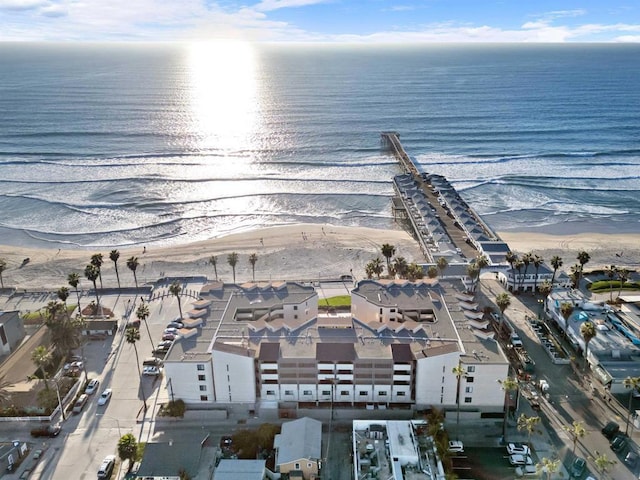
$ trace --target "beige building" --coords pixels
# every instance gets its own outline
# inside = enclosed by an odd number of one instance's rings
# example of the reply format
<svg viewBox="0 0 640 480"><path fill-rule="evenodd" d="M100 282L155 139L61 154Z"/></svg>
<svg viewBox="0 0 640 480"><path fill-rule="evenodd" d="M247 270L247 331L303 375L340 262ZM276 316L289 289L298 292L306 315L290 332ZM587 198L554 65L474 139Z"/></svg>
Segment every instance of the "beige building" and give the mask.
<svg viewBox="0 0 640 480"><path fill-rule="evenodd" d="M290 479L315 480L320 477L321 448L322 436L322 422L306 417L282 424L281 433L274 438L274 447L276 451L276 471L281 474L287 474Z"/></svg>

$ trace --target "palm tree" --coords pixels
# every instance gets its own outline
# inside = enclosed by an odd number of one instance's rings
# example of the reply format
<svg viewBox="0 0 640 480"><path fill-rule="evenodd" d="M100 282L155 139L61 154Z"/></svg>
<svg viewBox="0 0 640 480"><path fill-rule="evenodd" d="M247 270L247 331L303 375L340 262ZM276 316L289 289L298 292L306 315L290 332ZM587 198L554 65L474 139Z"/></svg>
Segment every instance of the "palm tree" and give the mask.
<svg viewBox="0 0 640 480"><path fill-rule="evenodd" d="M90 263L96 267L97 269L100 282L101 286L101 290L103 287L101 275L101 267L103 263L103 256L101 253L97 253L91 256L91 258Z"/></svg>
<svg viewBox="0 0 640 480"><path fill-rule="evenodd" d="M365 274L366 274L368 279L372 279L375 273L374 271L374 267L372 262L368 262L365 267Z"/></svg>
<svg viewBox="0 0 640 480"><path fill-rule="evenodd" d="M514 268L513 289L514 293L516 290L516 278L515 271L517 271L519 283L521 283L524 281L524 277L521 275L521 271L524 264L523 260L519 259L516 259L514 263Z"/></svg>
<svg viewBox="0 0 640 480"><path fill-rule="evenodd" d="M544 280L540 285L538 290L545 300L547 299L552 290L552 282L551 284L548 280Z"/></svg>
<svg viewBox="0 0 640 480"><path fill-rule="evenodd" d="M428 268L427 272L427 276L431 279L432 279L436 278L438 275L438 268L432 265Z"/></svg>
<svg viewBox="0 0 640 480"><path fill-rule="evenodd" d="M444 274L445 271L448 266L448 262L446 258L442 257L439 257L436 263L437 267L440 272L440 277L443 278Z"/></svg>
<svg viewBox="0 0 640 480"><path fill-rule="evenodd" d="M460 390L461 384L461 378L466 377L466 371L462 367L460 360L459 359L458 365L452 369L453 376L454 375L457 381L456 394L457 415L456 418L456 440L458 440L459 421L460 407L460 398L461 394Z"/></svg>
<svg viewBox="0 0 640 480"><path fill-rule="evenodd" d="M85 277L93 283L95 295L96 295L96 308L95 315L100 311L100 305L97 287L96 282L99 276L99 272L96 266L89 263L84 269L84 273Z"/></svg>
<svg viewBox="0 0 640 480"><path fill-rule="evenodd" d="M577 260L579 261L580 267L580 271L579 280L582 278L584 271L584 265L590 261L590 254L585 251L580 251L577 256ZM577 287L579 290L580 282L578 280Z"/></svg>
<svg viewBox="0 0 640 480"><path fill-rule="evenodd" d="M560 459L551 459L544 457L540 461L536 466L536 471L538 475L544 473L547 480L551 480L552 474L558 472L560 468L561 464Z"/></svg>
<svg viewBox="0 0 640 480"><path fill-rule="evenodd" d="M400 256L394 258L393 269L398 276L398 277L402 279L406 277L407 273L408 264L405 258Z"/></svg>
<svg viewBox="0 0 640 480"><path fill-rule="evenodd" d="M82 309L81 309L79 292L78 287L80 280L80 279L79 275L75 272L68 274L67 280L69 285L74 288L77 296L78 308L80 315L82 314Z"/></svg>
<svg viewBox="0 0 640 480"><path fill-rule="evenodd" d="M390 244L386 243L381 246L381 251L382 255L386 258L387 269L390 276L390 259L395 255L396 251L396 247Z"/></svg>
<svg viewBox="0 0 640 480"><path fill-rule="evenodd" d="M523 288L529 266L533 261L533 254L532 252L528 252L523 255L522 259L522 263L523 263L525 268L524 270L524 274L522 275L520 285L521 289Z"/></svg>
<svg viewBox="0 0 640 480"><path fill-rule="evenodd" d="M530 444L530 438L532 433L540 433L537 427L541 420L539 416L533 416L529 417L525 414L521 414L518 418L517 423L517 428L519 431L526 430L528 435L528 444Z"/></svg>
<svg viewBox="0 0 640 480"><path fill-rule="evenodd" d="M628 376L623 380L623 384L625 388L630 390L629 394L628 411L626 422L625 434L628 434L629 424L632 405L633 393L640 391L640 377L634 377Z"/></svg>
<svg viewBox="0 0 640 480"><path fill-rule="evenodd" d="M132 433L127 433L120 438L117 445L117 449L119 458L123 461L128 459L128 473L132 470L134 464L138 458L139 446L137 441L135 437Z"/></svg>
<svg viewBox="0 0 640 480"><path fill-rule="evenodd" d="M32 353L31 359L38 369L40 369L45 385L46 390L49 389L45 367L50 363L52 358L51 354L46 347L41 345L35 348Z"/></svg>
<svg viewBox="0 0 640 480"><path fill-rule="evenodd" d="M117 278L118 288L120 288L120 283L119 276L118 267L117 263L120 257L120 254L118 250L115 249L111 251L109 256L111 261L113 261Z"/></svg>
<svg viewBox="0 0 640 480"><path fill-rule="evenodd" d="M169 287L169 292L174 295L176 296L178 303L180 318L183 318L183 316L181 308L181 301L180 294L182 290L182 288L179 283L178 281L174 281Z"/></svg>
<svg viewBox="0 0 640 480"><path fill-rule="evenodd" d="M508 293L501 293L496 296L495 301L501 313L500 327L502 327L503 322L504 318L504 313L511 303L510 296Z"/></svg>
<svg viewBox="0 0 640 480"><path fill-rule="evenodd" d="M125 341L134 347L136 359L136 364L138 369L139 375L139 379L143 376L140 369L140 365L136 342L140 340L140 333L136 328L132 327L128 327L125 332ZM140 384L140 390L142 394L144 407L145 411L147 410L147 406L145 392L142 384Z"/></svg>
<svg viewBox="0 0 640 480"><path fill-rule="evenodd" d="M538 276L540 266L544 263L544 261L542 257L536 254L533 258L532 264L533 264L535 269L534 288L534 294L537 290L537 286Z"/></svg>
<svg viewBox="0 0 640 480"><path fill-rule="evenodd" d="M580 272L580 268L581 268L579 264L575 264L570 267L570 277L572 281L572 287L577 289L579 285L581 273Z"/></svg>
<svg viewBox="0 0 640 480"><path fill-rule="evenodd" d="M4 272L7 268L7 263L5 259L4 258L0 258L0 288L4 289L3 278L3 274Z"/></svg>
<svg viewBox="0 0 640 480"><path fill-rule="evenodd" d="M377 275L378 280L384 269L382 262L382 260L378 257L376 257L373 261L372 259L373 273Z"/></svg>
<svg viewBox="0 0 640 480"><path fill-rule="evenodd" d="M595 463L597 471L602 475L601 479L606 475L610 467L616 464L617 462L608 458L606 454L599 454L596 450L597 457L593 459L594 464Z"/></svg>
<svg viewBox="0 0 640 480"><path fill-rule="evenodd" d="M515 378L508 377L503 380L498 380L498 383L500 383L502 389L505 393L505 403L503 423L502 436L505 443L506 443L506 429L508 413L509 413L510 403L507 406L507 399L512 391L518 391L519 387L518 380Z"/></svg>
<svg viewBox="0 0 640 480"><path fill-rule="evenodd" d="M255 283L255 265L257 261L258 258L256 253L252 253L249 257L249 263L251 264L252 270L252 278Z"/></svg>
<svg viewBox="0 0 640 480"><path fill-rule="evenodd" d="M597 331L593 322L589 321L586 321L581 324L580 328L580 332L585 342L585 354L584 356L585 358L584 368L585 372L588 362L588 350L590 341L597 335Z"/></svg>
<svg viewBox="0 0 640 480"><path fill-rule="evenodd" d="M62 301L64 308L65 315L68 319L69 318L67 306L66 302L68 298L69 294L69 290L67 287L63 286L64 287L60 287L57 291L57 297Z"/></svg>
<svg viewBox="0 0 640 480"><path fill-rule="evenodd" d="M471 281L471 286L470 291L475 292L476 287L476 283L479 277L480 271L480 269L476 263L469 263L467 266L466 273L469 278Z"/></svg>
<svg viewBox="0 0 640 480"><path fill-rule="evenodd" d="M415 262L413 262L408 265L407 270L407 278L411 281L415 281L423 278L424 274L422 267ZM376 273L378 273L378 278L383 268L381 262L377 269Z"/></svg>
<svg viewBox="0 0 640 480"><path fill-rule="evenodd" d="M214 269L215 277L216 281L218 280L217 267L217 258L215 255L211 255L208 261L210 265L212 265Z"/></svg>
<svg viewBox="0 0 640 480"><path fill-rule="evenodd" d="M238 260L238 254L235 252L233 252L227 255L227 263L231 266L233 274L233 283L236 283L236 275L235 268L237 264Z"/></svg>
<svg viewBox="0 0 640 480"><path fill-rule="evenodd" d="M609 279L610 295L610 303L614 302L613 301L612 297L613 291L613 280L614 278L617 274L617 267L614 265L610 265L609 267L605 267L604 271L606 275Z"/></svg>
<svg viewBox="0 0 640 480"><path fill-rule="evenodd" d="M513 275L513 290L515 290L515 265L518 260L519 260L518 255L511 251L508 251L505 255L505 260L510 266L511 271Z"/></svg>
<svg viewBox="0 0 640 480"><path fill-rule="evenodd" d="M480 279L482 272L482 270L488 266L489 264L489 260L487 256L485 255L478 255L475 260L475 264L476 264L479 270L478 277Z"/></svg>
<svg viewBox="0 0 640 480"><path fill-rule="evenodd" d="M137 257L133 256L128 259L126 263L128 268L132 271L134 278L134 279L136 290L138 289L138 284L137 280L136 271L139 265L139 261L138 261Z"/></svg>
<svg viewBox="0 0 640 480"><path fill-rule="evenodd" d="M587 433L587 432L582 421L573 421L572 426L563 426L563 429L568 432L572 439L573 444L572 455L575 455L575 450L579 439L584 437Z"/></svg>
<svg viewBox="0 0 640 480"><path fill-rule="evenodd" d="M551 264L553 268L553 273L551 283L552 287L552 289L554 284L557 271L563 265L563 261L561 257L560 257L556 255L551 258Z"/></svg>
<svg viewBox="0 0 640 480"><path fill-rule="evenodd" d="M568 320L571 316L574 310L574 305L571 303L567 302L563 302L560 306L560 312L565 322L564 327L564 332L566 336L566 332L568 324Z"/></svg>
<svg viewBox="0 0 640 480"><path fill-rule="evenodd" d="M140 321L144 323L149 337L151 348L153 349L154 344L152 339L148 325L147 320L150 315L150 311L148 305L142 301L139 305L136 310L136 316Z"/></svg>
<svg viewBox="0 0 640 480"><path fill-rule="evenodd" d="M624 268L619 268L617 272L620 283L618 295L617 297L619 298L621 294L623 287L624 283L630 278L630 272L628 269Z"/></svg>

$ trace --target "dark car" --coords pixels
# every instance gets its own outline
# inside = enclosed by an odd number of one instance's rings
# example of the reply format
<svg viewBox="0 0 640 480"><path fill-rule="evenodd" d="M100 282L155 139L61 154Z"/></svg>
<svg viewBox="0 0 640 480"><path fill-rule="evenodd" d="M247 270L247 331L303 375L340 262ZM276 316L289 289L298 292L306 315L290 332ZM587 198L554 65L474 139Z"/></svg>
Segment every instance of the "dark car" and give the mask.
<svg viewBox="0 0 640 480"><path fill-rule="evenodd" d="M55 437L59 435L61 428L59 425L48 425L37 428L31 429L31 436L36 437Z"/></svg>
<svg viewBox="0 0 640 480"><path fill-rule="evenodd" d="M619 425L616 422L610 421L603 427L601 431L606 438L611 439L616 435L617 435L620 429Z"/></svg>
<svg viewBox="0 0 640 480"><path fill-rule="evenodd" d="M571 477L580 478L584 473L586 469L586 459L578 457L572 462L571 469Z"/></svg>
<svg viewBox="0 0 640 480"><path fill-rule="evenodd" d="M624 459L624 463L628 466L633 469L637 465L639 457L637 453L633 451L629 451L625 457Z"/></svg>
<svg viewBox="0 0 640 480"><path fill-rule="evenodd" d="M618 453L624 450L628 445L628 437L622 434L617 434L613 439L611 442L610 446L613 451L617 453Z"/></svg>

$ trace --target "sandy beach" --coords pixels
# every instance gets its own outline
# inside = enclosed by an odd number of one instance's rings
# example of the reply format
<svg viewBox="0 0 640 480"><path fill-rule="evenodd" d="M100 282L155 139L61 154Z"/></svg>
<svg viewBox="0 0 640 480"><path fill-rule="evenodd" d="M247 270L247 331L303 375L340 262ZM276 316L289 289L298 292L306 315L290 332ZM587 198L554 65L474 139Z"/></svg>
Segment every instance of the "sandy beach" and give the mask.
<svg viewBox="0 0 640 480"><path fill-rule="evenodd" d="M233 281L232 270L226 261L229 252L237 252L236 282L250 281L253 276L248 256L255 253L258 258L255 268L256 280L311 280L321 278L333 278L345 274L352 274L357 278L363 278L365 264L377 256L383 258L379 248L384 242L396 246L396 255L405 257L409 261L425 261L416 242L405 231L313 224L298 224L259 229L195 243L158 248L121 249L118 267L122 286L134 286L133 275L126 265L126 260L133 255L139 259L137 274L139 283L152 282L162 277L204 275L212 279L216 276L208 258L216 255L218 278L228 282ZM67 275L72 272L80 274L82 288L91 288L82 273L93 253L103 253L102 281L105 288L117 286L114 265L109 258L110 249L98 250L69 250L22 248L0 246L0 257L6 259L8 266L3 275L5 287L51 290L67 285ZM576 261L576 254L585 249L592 256L587 269L612 264L634 268L640 267L640 234L600 234L556 235L506 232L500 234L514 252L523 253L530 251L543 257L548 262L553 255L562 256L567 271ZM24 258L29 258L29 262L23 265Z"/></svg>

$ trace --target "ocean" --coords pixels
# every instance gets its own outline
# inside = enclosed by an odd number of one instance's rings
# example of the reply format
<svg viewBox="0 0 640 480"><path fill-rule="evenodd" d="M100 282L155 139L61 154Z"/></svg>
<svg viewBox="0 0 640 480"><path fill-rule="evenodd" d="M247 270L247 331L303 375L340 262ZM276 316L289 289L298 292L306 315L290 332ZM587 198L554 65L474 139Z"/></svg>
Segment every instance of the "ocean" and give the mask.
<svg viewBox="0 0 640 480"><path fill-rule="evenodd" d="M446 175L465 200L496 230L559 233L598 232L640 233L640 45L570 45L259 46L230 42L192 45L70 44L0 44L0 240L1 244L65 248L87 248L186 243L259 227L305 222L398 229L391 215L392 177L401 172L395 160L381 148L380 131L397 130L408 153L428 172Z"/></svg>

